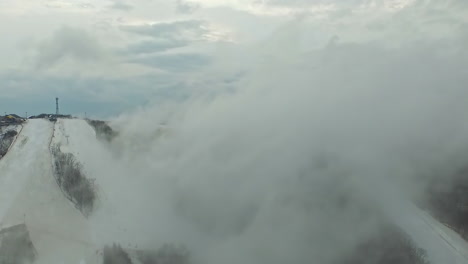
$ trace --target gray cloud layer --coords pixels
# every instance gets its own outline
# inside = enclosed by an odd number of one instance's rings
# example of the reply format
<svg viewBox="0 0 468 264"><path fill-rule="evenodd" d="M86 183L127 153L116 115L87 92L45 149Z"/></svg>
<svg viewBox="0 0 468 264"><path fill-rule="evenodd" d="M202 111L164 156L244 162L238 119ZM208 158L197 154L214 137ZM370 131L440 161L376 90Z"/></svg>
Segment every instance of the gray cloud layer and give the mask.
<svg viewBox="0 0 468 264"><path fill-rule="evenodd" d="M268 39L246 49L244 45L250 45L252 42L243 42L246 35L252 36L250 41L269 36L275 24L280 24L285 18L256 16L238 9L227 11L227 7L215 9L206 9L200 4L200 12L174 16L173 22L163 22L151 24L143 24L139 21L154 21L160 17L154 17L152 12L143 8L149 6L154 7L155 3L144 1L135 3L131 13L118 13L108 9L108 5L95 4L95 10L103 9L112 14L104 20L108 23L105 30L83 26L65 26L44 39L45 34L35 36L34 40L42 38L33 60L29 59L30 53L25 53L27 58L13 72L19 73L16 80L9 79L4 82L9 84L0 88L10 90L8 94L23 94L12 90L26 91L26 86L36 86L27 81L28 71L32 68L35 75L49 74L48 70L53 70L54 78L68 78L74 75L76 83L91 78L113 79L126 78L124 73L130 72L128 79L136 78L163 69L167 74L174 73L166 87L176 84L180 73L184 73L189 82L210 86L217 80L225 80L239 73L252 71L264 58L258 59L263 53L270 57L282 57L283 52L293 48L297 53L306 53L315 48L325 45L332 36L338 36L340 41L335 41L335 45L350 42L364 43L374 41L383 46L396 46L421 37L427 37L427 43L434 44L436 39L456 38L459 43L468 43L465 1L416 1L405 9L398 12L374 15L370 13L355 13L352 8L343 13L329 13L330 17L315 18L307 17L290 23L301 25L275 37L283 41ZM219 43L212 45L206 40L211 33L210 25L219 26L220 30L232 31L233 41L230 49ZM72 17L70 24L77 20L89 21L94 14L92 10L80 11L73 9L73 13L64 13L63 16ZM263 2L267 5L295 6L305 4L324 3L328 1L284 1L276 0ZM356 6L367 1L334 2L338 6ZM198 1L174 1L169 7L190 5ZM213 64L216 68L213 73L205 73L206 67ZM447 50L453 50L454 42L447 42ZM133 25L119 25L126 21L132 24L132 19L138 22ZM45 25L57 25L58 22L52 19ZM103 90L111 90L111 86L103 85ZM297 40L292 43L283 40L293 38ZM10 71L4 71L3 77L13 73ZM116 23L115 17L124 17ZM126 1L113 3L126 5ZM64 6L60 9L66 11L68 7ZM24 31L30 27L25 27L19 29ZM109 58L110 63L102 63ZM46 80L52 76L42 76ZM384 1L372 1L380 4ZM211 55L206 51L214 51ZM18 40L6 41L13 43ZM47 12L62 12L57 10ZM164 21L170 21L167 16Z"/></svg>
<svg viewBox="0 0 468 264"><path fill-rule="evenodd" d="M199 9L200 7L200 5L184 0L176 0L176 10L181 13L187 14L188 13L192 13Z"/></svg>
<svg viewBox="0 0 468 264"><path fill-rule="evenodd" d="M179 54L153 55L142 58L140 55L155 53L160 53L174 49L188 46L201 40L208 31L202 27L203 22L198 20L188 20L184 21L178 21L170 23L160 23L152 25L132 26L128 26L122 27L122 30L143 37L152 39L150 40L143 40L129 45L125 51L130 55L137 55L130 60L135 63L141 63L153 67L164 68L168 70L181 71L192 69L198 65L203 65L207 63L209 59L206 55L198 54Z"/></svg>
<svg viewBox="0 0 468 264"><path fill-rule="evenodd" d="M132 60L131 62L144 64L153 67L175 73L179 72L183 72L197 69L201 69L205 67L211 61L210 56L198 54L165 54L163 55L154 55Z"/></svg>
<svg viewBox="0 0 468 264"><path fill-rule="evenodd" d="M165 51L176 48L187 46L190 42L186 40L160 40L158 41L144 41L134 44L130 44L127 48L126 52L130 53L131 54L141 54L156 53Z"/></svg>
<svg viewBox="0 0 468 264"><path fill-rule="evenodd" d="M70 27L64 27L54 33L51 39L45 42L39 47L37 60L36 61L36 68L41 69L51 67L63 60L68 58L76 61L95 62L101 59L104 51L96 39L84 30Z"/></svg>
<svg viewBox="0 0 468 264"><path fill-rule="evenodd" d="M169 23L159 23L151 25L133 26L123 26L122 29L128 32L138 34L155 38L159 38L168 39L166 38L174 39L190 37L196 37L206 32L201 26L203 25L203 22L199 20L186 20L182 21L178 21Z"/></svg>
<svg viewBox="0 0 468 264"><path fill-rule="evenodd" d="M135 8L131 5L127 3L120 1L114 1L114 3L109 7L112 9L114 9L124 11L130 11Z"/></svg>

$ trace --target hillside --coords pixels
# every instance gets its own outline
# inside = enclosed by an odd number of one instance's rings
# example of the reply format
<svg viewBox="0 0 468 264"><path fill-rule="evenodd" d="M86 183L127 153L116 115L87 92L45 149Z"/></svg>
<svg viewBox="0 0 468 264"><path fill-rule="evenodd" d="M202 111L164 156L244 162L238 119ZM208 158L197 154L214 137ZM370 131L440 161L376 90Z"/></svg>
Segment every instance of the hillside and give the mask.
<svg viewBox="0 0 468 264"><path fill-rule="evenodd" d="M96 263L155 263L178 264L188 263L190 248L181 247L168 244L161 247L149 248L130 244L133 237L139 236L126 229L132 225L124 219L119 211L121 198L127 188L133 188L118 175L126 174L131 175L132 171L123 164L116 162L109 147L109 141L117 135L111 132L111 138L97 135L98 130L85 120L73 119L59 119L56 123L43 119L29 120L20 127L9 127L18 132L7 154L0 161L0 241L7 241L0 245L0 258L22 258L27 255L28 260L43 264L68 263L92 264ZM389 192L381 195L387 197L388 205L382 214L389 225L384 226L379 236L370 237L368 241L356 246L341 263L363 263L363 256L370 263L391 263L395 258L394 251L399 251L398 263L411 263L418 259L419 263L449 263L468 263L468 244L457 234L411 203L400 200ZM90 206L83 197L84 193L93 194L93 202ZM19 253L13 254L5 248L21 248ZM390 206L397 203L406 205L403 209ZM135 211L142 205L134 202ZM65 167L67 158L71 162L69 167ZM116 192L116 185L120 185L121 192ZM372 262L370 257L369 252L375 253Z"/></svg>

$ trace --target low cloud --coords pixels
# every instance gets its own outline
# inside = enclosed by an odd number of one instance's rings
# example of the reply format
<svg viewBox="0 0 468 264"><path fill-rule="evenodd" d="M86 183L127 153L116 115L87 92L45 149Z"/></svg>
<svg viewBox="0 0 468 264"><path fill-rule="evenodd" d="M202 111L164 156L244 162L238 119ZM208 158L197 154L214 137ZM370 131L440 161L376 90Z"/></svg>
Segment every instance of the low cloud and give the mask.
<svg viewBox="0 0 468 264"><path fill-rule="evenodd" d="M217 95L202 97L196 94L178 105L148 107L134 115L123 116L115 122L122 132L116 143L122 158L119 163L141 173L130 179L140 194L109 191L126 197L114 197L122 202L121 219L128 219L133 232L163 240L183 241L203 263L347 263L340 258L351 252L360 243L379 233L378 219L373 212L397 225L403 225L398 221L411 215L412 198L422 193L429 181L427 175L436 171L441 178L455 166L452 157L466 165L468 140L466 91L468 58L459 37L450 37L441 40L424 31L401 40L395 45L377 41L346 42L346 38L334 38L324 47L301 50L290 33L302 30L305 22L285 26L278 35L266 40L271 48L259 47L250 54L257 59L251 63L220 54L218 60L226 64L243 62L249 70L233 89ZM147 206L140 214L127 205L130 197ZM436 260L437 250L427 254ZM165 221L157 221L163 214ZM161 134L161 122L165 125Z"/></svg>

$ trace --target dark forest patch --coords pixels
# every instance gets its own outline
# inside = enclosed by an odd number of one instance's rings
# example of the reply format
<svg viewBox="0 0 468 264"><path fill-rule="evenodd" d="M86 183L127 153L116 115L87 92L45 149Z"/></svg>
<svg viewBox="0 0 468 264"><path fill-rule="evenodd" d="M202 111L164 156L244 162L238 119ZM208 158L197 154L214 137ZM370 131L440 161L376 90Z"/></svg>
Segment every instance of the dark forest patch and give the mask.
<svg viewBox="0 0 468 264"><path fill-rule="evenodd" d="M336 264L396 264L429 264L425 251L415 246L410 238L402 231L396 227L388 224L383 226L379 231L379 233L367 240L361 243L349 254L341 261Z"/></svg>
<svg viewBox="0 0 468 264"><path fill-rule="evenodd" d="M438 178L430 184L426 193L427 206L432 213L438 220L452 228L462 236L466 240L468 240L468 168L466 168L458 171L452 176L442 178Z"/></svg>
<svg viewBox="0 0 468 264"><path fill-rule="evenodd" d="M2 134L0 134L0 158L1 158L6 155L11 145L14 141L18 133L14 130L8 130L8 131Z"/></svg>
<svg viewBox="0 0 468 264"><path fill-rule="evenodd" d="M100 139L110 142L118 135L116 131L111 128L107 122L100 120L96 120L86 119L87 122L95 131L97 138Z"/></svg>
<svg viewBox="0 0 468 264"><path fill-rule="evenodd" d="M82 212L85 216L89 216L94 209L96 198L96 193L93 179L89 179L84 175L82 165L78 162L73 154L60 152L60 146L54 146L51 151L54 161L55 179L67 198L75 204L76 208Z"/></svg>
<svg viewBox="0 0 468 264"><path fill-rule="evenodd" d="M114 244L110 247L106 246L103 251L103 264L132 264L132 262L130 258L128 253L119 245Z"/></svg>
<svg viewBox="0 0 468 264"><path fill-rule="evenodd" d="M183 246L176 246L172 244L164 244L161 248L154 250L146 250L132 249L122 248L119 244L114 244L111 246L106 246L103 251L103 264L132 264L136 263L149 264L189 264L189 251Z"/></svg>
<svg viewBox="0 0 468 264"><path fill-rule="evenodd" d="M189 264L189 255L190 255L188 251L185 247L181 246L177 246L170 244L166 244L159 249L155 251L138 251L138 259L144 264Z"/></svg>

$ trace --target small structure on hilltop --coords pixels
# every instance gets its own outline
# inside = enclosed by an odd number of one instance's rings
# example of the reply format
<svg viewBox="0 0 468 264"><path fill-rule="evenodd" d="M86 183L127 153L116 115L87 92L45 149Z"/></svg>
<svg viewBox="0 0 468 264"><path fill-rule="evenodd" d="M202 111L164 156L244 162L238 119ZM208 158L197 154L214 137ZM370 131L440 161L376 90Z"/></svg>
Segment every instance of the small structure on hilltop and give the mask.
<svg viewBox="0 0 468 264"><path fill-rule="evenodd" d="M59 98L57 96L56 98L56 116L60 115L59 114L59 103L58 102Z"/></svg>
<svg viewBox="0 0 468 264"><path fill-rule="evenodd" d="M64 118L68 119L75 118L71 115L60 114L59 105L59 99L57 96L55 99L55 109L56 109L55 113L44 113L36 115L32 115L26 118L29 119L48 119L48 120L53 122L57 121L58 118ZM15 118L22 119L23 121L26 120L16 115L11 115L14 116ZM1 117L0 115L0 120L2 120Z"/></svg>
<svg viewBox="0 0 468 264"><path fill-rule="evenodd" d="M56 112L55 116L51 115L50 117L49 115L49 120L53 122L57 121L57 119L59 116L59 104L58 102L59 98L57 97L55 98L56 102Z"/></svg>

